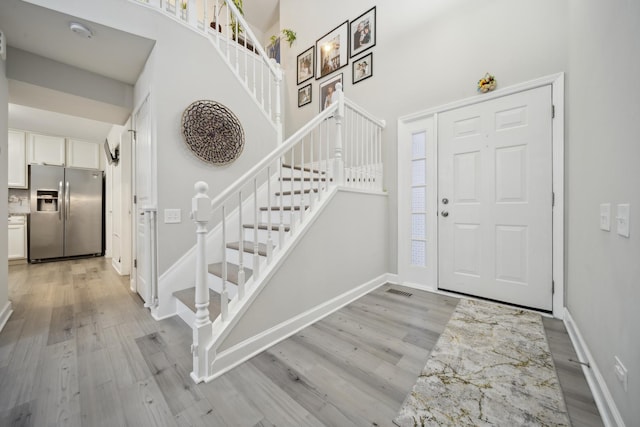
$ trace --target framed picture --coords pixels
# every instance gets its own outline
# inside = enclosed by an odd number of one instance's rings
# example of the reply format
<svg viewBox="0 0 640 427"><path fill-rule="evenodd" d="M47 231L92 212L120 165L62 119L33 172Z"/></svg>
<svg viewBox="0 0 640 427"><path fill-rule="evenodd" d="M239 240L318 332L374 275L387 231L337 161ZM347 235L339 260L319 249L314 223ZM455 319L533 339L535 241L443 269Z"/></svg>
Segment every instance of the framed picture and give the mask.
<svg viewBox="0 0 640 427"><path fill-rule="evenodd" d="M311 103L312 99L312 87L310 82L309 84L303 87L298 90L298 107L302 107L303 106Z"/></svg>
<svg viewBox="0 0 640 427"><path fill-rule="evenodd" d="M314 74L314 46L312 46L299 55L297 57L297 83L298 85L312 78Z"/></svg>
<svg viewBox="0 0 640 427"><path fill-rule="evenodd" d="M350 33L352 42L351 47L351 58L363 52L372 47L376 44L376 6L361 15L357 18L351 21L350 28Z"/></svg>
<svg viewBox="0 0 640 427"><path fill-rule="evenodd" d="M336 90L336 85L339 83L343 83L343 73L339 73L341 74L335 76L320 84L319 89L320 97L320 111L322 111L331 105L332 103L337 101Z"/></svg>
<svg viewBox="0 0 640 427"><path fill-rule="evenodd" d="M346 21L334 29L321 38L317 40L315 48L316 61L315 62L315 78L319 79L347 65L348 65L349 35L348 21Z"/></svg>
<svg viewBox="0 0 640 427"><path fill-rule="evenodd" d="M372 70L373 66L372 61L372 53L370 53L352 62L352 83L355 84L372 76Z"/></svg>

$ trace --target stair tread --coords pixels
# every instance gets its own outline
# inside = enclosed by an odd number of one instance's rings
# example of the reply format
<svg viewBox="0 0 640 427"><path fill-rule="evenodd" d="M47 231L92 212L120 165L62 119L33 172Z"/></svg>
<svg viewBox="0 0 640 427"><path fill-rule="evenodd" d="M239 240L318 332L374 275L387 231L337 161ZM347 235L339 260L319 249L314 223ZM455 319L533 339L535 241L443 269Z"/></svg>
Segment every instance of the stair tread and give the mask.
<svg viewBox="0 0 640 427"><path fill-rule="evenodd" d="M287 211L291 211L292 209L298 211L302 209L300 208L308 209L309 207L308 205L303 207L301 206L295 205L293 206L283 206L285 207L279 206L264 207L260 207L261 212L262 211L267 211L270 209L273 211L278 211L282 210Z"/></svg>
<svg viewBox="0 0 640 427"><path fill-rule="evenodd" d="M227 262L227 281L237 285L238 281L239 266L235 264ZM218 263L209 264L208 268L208 272L218 277L222 278L222 262ZM244 267L245 277L245 281L251 277L252 273L251 269Z"/></svg>
<svg viewBox="0 0 640 427"><path fill-rule="evenodd" d="M248 241L244 240L243 243L244 247L243 248L244 252L254 254L254 241ZM258 254L261 256L267 256L267 245L263 243L258 243ZM236 242L231 242L226 245L227 248L236 250L240 250L240 241Z"/></svg>
<svg viewBox="0 0 640 427"><path fill-rule="evenodd" d="M173 296L183 303L187 307L194 313L196 312L195 301L195 287L194 287L174 292ZM209 290L209 301L210 299L209 307L210 317L212 320L218 317L221 311L220 302L220 294L210 289Z"/></svg>
<svg viewBox="0 0 640 427"><path fill-rule="evenodd" d="M317 173L322 174L326 174L324 173L326 172L315 169L312 169L308 167L304 167L304 168L300 166L292 166L288 164L282 164L282 167L297 170L301 170L307 172Z"/></svg>
<svg viewBox="0 0 640 427"><path fill-rule="evenodd" d="M328 180L324 177L288 177L284 176L286 177L280 177L279 179L283 181L324 181Z"/></svg>
<svg viewBox="0 0 640 427"><path fill-rule="evenodd" d="M317 193L319 189L315 188L312 188L314 189L305 189L301 191L301 190L288 191L278 192L275 193L276 196L282 196L280 195L287 196L292 194L302 194L302 193L306 194L312 192Z"/></svg>
<svg viewBox="0 0 640 427"><path fill-rule="evenodd" d="M269 229L268 228L268 224L266 223L259 223L258 225L258 229L265 230ZM279 229L279 225L274 223L271 224L271 229L276 231ZM248 228L252 229L254 228L254 224L243 224L243 228ZM282 224L284 225L284 231L287 232L290 230L290 226L286 224Z"/></svg>

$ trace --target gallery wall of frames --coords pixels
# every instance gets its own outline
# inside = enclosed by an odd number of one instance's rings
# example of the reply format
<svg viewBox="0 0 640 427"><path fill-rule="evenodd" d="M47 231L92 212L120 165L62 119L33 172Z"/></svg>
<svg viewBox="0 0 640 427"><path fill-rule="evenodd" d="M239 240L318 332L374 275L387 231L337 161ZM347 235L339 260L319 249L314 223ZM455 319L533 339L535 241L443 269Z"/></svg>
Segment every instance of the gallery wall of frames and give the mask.
<svg viewBox="0 0 640 427"><path fill-rule="evenodd" d="M376 44L377 31L376 24L376 8L375 6L350 21L344 21L318 39L315 44L307 48L297 56L296 74L298 89L298 108L312 104L313 96L312 82L314 78L319 81L318 90L318 103L320 111L324 110L335 100L333 96L337 83L343 83L344 73L337 71L350 66L352 84L357 84L373 76L373 48Z"/></svg>

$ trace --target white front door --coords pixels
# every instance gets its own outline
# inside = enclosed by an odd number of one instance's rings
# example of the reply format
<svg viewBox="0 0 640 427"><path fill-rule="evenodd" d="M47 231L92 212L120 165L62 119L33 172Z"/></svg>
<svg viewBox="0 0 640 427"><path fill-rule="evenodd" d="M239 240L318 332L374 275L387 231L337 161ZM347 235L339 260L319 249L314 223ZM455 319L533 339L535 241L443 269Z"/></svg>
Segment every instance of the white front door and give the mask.
<svg viewBox="0 0 640 427"><path fill-rule="evenodd" d="M134 160L135 170L134 176L135 182L135 216L134 225L135 235L134 242L136 263L134 263L135 289L145 302L150 300L149 277L150 271L149 267L150 263L149 230L144 211L145 207L152 206L154 202L152 182L152 162L153 156L151 130L151 120L149 102L148 97L134 116L135 134Z"/></svg>
<svg viewBox="0 0 640 427"><path fill-rule="evenodd" d="M552 310L552 99L550 85L441 113L438 117L438 234L439 253L438 288L544 310Z"/></svg>

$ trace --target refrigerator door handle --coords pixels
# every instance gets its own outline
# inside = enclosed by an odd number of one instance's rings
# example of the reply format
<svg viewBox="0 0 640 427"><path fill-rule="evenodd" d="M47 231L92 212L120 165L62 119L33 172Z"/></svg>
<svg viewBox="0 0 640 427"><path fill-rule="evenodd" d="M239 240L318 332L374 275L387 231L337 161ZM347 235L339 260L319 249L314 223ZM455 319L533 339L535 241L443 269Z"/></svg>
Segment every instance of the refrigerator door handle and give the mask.
<svg viewBox="0 0 640 427"><path fill-rule="evenodd" d="M66 183L65 199L66 197L65 206L65 213L67 221L69 219L70 209L70 185L68 180Z"/></svg>
<svg viewBox="0 0 640 427"><path fill-rule="evenodd" d="M63 185L62 181L59 181L58 203L58 206L59 220L62 220L62 204L60 203L60 199L62 196L62 185Z"/></svg>

